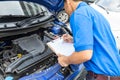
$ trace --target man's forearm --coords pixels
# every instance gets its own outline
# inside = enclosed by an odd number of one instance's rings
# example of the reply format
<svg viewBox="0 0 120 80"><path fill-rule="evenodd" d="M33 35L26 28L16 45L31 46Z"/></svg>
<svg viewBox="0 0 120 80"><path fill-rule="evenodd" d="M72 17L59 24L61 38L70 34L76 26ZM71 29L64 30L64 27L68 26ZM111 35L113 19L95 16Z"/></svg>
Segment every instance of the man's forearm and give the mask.
<svg viewBox="0 0 120 80"><path fill-rule="evenodd" d="M68 63L71 64L79 64L87 61L91 59L92 55L92 50L84 50L86 51L74 52L73 53L71 56L67 57L68 59Z"/></svg>

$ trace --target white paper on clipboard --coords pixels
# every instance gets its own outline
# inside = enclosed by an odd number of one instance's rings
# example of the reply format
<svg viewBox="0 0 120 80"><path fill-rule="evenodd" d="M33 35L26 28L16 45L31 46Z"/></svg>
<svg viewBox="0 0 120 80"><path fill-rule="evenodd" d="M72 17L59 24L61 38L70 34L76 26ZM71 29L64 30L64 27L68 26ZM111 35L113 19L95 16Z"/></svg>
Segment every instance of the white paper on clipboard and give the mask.
<svg viewBox="0 0 120 80"><path fill-rule="evenodd" d="M52 51L56 53L56 55L59 54L67 56L70 56L75 50L73 44L74 43L68 43L62 40L64 39L60 38L57 38L59 39L56 39L47 43L47 44Z"/></svg>

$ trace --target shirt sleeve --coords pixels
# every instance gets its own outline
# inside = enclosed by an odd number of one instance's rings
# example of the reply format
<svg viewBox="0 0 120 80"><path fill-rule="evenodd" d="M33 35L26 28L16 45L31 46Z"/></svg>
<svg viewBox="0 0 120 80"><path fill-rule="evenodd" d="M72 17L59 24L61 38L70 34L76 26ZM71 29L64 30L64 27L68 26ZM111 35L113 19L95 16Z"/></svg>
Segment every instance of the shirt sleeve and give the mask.
<svg viewBox="0 0 120 80"><path fill-rule="evenodd" d="M72 17L72 23L71 21L73 34L74 43L75 51L78 52L84 50L92 50L93 48L93 31L92 22L91 18L88 17L84 15L80 14L76 14L76 16L75 14L73 19Z"/></svg>

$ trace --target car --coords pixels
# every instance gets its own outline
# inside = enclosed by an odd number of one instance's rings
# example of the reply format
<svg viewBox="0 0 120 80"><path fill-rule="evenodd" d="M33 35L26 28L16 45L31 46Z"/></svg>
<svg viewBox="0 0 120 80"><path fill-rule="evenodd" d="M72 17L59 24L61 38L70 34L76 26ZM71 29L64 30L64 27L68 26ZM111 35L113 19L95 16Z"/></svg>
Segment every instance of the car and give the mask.
<svg viewBox="0 0 120 80"><path fill-rule="evenodd" d="M42 0L38 1L38 0L14 1L10 1L2 0L4 1L0 1L0 9L1 7L0 16L0 80L31 80L29 79L35 80L33 79L42 80L50 79L53 80L58 79L62 80L66 79L67 80L73 79L77 79L78 75L82 73L79 72L83 69L83 64L77 65L72 65L65 68L62 68L57 62L57 57L53 51L46 45L46 43L54 39L55 36L60 36L65 33L70 33L69 29L65 26L68 21L68 16L65 12L63 8L63 0ZM64 14L65 18L61 18Z"/></svg>

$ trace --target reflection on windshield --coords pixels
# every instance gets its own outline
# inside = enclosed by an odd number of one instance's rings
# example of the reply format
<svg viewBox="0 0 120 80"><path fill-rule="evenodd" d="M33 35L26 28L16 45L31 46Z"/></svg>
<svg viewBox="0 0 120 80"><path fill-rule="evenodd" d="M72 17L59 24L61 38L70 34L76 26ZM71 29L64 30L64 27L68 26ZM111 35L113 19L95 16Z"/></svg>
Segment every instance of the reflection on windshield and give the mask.
<svg viewBox="0 0 120 80"><path fill-rule="evenodd" d="M24 15L24 13L19 3L20 2L14 1L13 2L7 1L5 2L1 1L0 4L0 8L2 8L0 11L0 15Z"/></svg>
<svg viewBox="0 0 120 80"><path fill-rule="evenodd" d="M33 16L40 13L44 11L46 11L45 7L43 7L43 6L36 3L21 1L1 1L0 4L0 8L2 8L0 11L0 15L4 16L5 15L20 15L29 16Z"/></svg>
<svg viewBox="0 0 120 80"><path fill-rule="evenodd" d="M96 4L103 7L107 10L112 11L120 11L120 0L96 0Z"/></svg>

